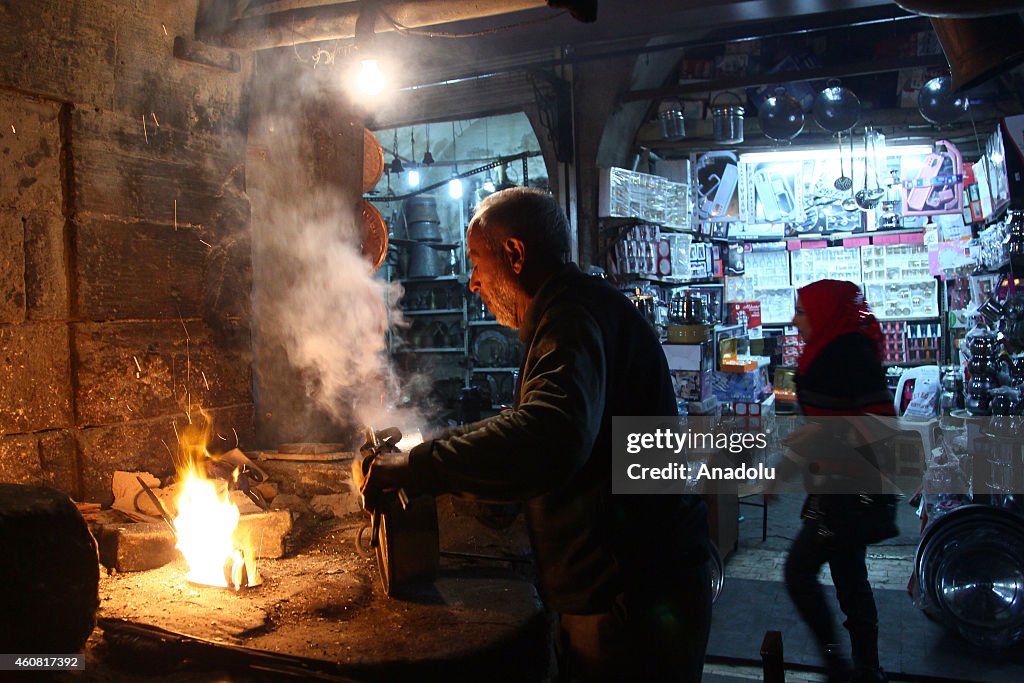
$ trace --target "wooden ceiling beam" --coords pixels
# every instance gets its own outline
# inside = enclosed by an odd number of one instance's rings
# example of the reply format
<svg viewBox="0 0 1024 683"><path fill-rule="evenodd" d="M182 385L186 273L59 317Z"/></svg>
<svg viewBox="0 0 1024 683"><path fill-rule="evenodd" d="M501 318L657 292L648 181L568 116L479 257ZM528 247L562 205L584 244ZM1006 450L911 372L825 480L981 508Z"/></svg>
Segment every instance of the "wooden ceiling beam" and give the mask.
<svg viewBox="0 0 1024 683"><path fill-rule="evenodd" d="M376 6L396 22L408 28L420 28L489 17L546 7L546 0L430 0L391 2L335 2L330 4L291 2L283 3L281 11L270 13L243 12L248 5L247 0L228 2L221 0L202 0L197 18L196 35L199 40L224 47L252 50L286 46L323 40L349 39L354 37L356 20L364 6ZM395 31L395 26L378 15L375 30L379 32Z"/></svg>

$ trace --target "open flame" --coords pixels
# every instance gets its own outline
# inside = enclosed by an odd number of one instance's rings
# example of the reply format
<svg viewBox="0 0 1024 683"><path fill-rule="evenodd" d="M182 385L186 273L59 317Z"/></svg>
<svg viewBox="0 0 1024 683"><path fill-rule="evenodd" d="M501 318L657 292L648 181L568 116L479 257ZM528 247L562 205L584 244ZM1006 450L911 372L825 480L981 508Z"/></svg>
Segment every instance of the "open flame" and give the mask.
<svg viewBox="0 0 1024 683"><path fill-rule="evenodd" d="M174 520L174 526L177 537L177 547L185 558L189 568L186 578L197 583L238 589L260 583L251 549L240 548L234 536L240 517L239 508L230 499L227 482L208 478L205 464L212 458L207 448L212 428L212 419L201 410L201 417L190 423L179 436L179 457L178 468L181 489L176 502L177 514Z"/></svg>

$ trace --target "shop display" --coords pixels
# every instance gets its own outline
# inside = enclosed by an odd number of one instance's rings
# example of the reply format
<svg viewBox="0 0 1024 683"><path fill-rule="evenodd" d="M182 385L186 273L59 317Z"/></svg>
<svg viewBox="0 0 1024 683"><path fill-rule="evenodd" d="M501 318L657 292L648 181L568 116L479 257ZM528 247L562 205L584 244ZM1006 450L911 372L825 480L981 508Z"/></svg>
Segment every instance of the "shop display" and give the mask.
<svg viewBox="0 0 1024 683"><path fill-rule="evenodd" d="M913 166L914 157L901 157L901 175L904 179L902 186L904 215L932 215L950 213L962 214L963 205L963 174L962 159L959 151L950 141L938 140L935 144L934 151L925 157L917 168Z"/></svg>
<svg viewBox="0 0 1024 683"><path fill-rule="evenodd" d="M694 165L697 219L703 221L734 221L739 219L738 189L739 179L739 167L736 154L726 151L710 151L696 156Z"/></svg>
<svg viewBox="0 0 1024 683"><path fill-rule="evenodd" d="M862 278L861 273L861 258L857 250L841 247L831 247L818 249L802 249L791 252L792 276L792 285L798 288L815 281L828 278L860 282Z"/></svg>

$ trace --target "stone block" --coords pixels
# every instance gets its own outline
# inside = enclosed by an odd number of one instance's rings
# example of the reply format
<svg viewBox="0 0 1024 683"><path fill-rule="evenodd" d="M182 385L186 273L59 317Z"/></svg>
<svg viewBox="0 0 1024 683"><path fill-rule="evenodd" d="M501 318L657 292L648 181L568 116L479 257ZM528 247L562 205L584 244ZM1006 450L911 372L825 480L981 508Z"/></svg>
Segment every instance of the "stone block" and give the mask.
<svg viewBox="0 0 1024 683"><path fill-rule="evenodd" d="M309 503L309 507L318 514L334 516L339 518L351 513L362 511L359 494L353 490L341 493L313 496Z"/></svg>
<svg viewBox="0 0 1024 683"><path fill-rule="evenodd" d="M69 339L67 325L62 323L28 323L21 325L0 325L0 433L24 433L70 427L72 423L71 414L71 385L69 365Z"/></svg>
<svg viewBox="0 0 1024 683"><path fill-rule="evenodd" d="M69 316L68 258L65 237L65 220L56 207L51 210L36 210L26 213L24 222L25 284L27 318L34 320L66 320Z"/></svg>
<svg viewBox="0 0 1024 683"><path fill-rule="evenodd" d="M181 411L249 403L251 399L251 363L246 353L219 345L208 327L198 320L74 324L72 340L77 379L76 390L77 422L84 425L109 423L156 417Z"/></svg>
<svg viewBox="0 0 1024 683"><path fill-rule="evenodd" d="M0 208L14 208L22 212L39 209L59 212L63 199L60 165L61 140L59 119L60 105L54 102L40 100L9 91L0 92L0 109L6 116L0 131Z"/></svg>
<svg viewBox="0 0 1024 683"><path fill-rule="evenodd" d="M273 460L259 459L257 463L279 487L281 493L290 493L306 497L352 492L351 475L351 460L346 459L332 462L316 462Z"/></svg>
<svg viewBox="0 0 1024 683"><path fill-rule="evenodd" d="M76 447L73 435L69 431L55 430L38 434L18 435L0 437L0 481L8 483L48 485L73 498L78 496Z"/></svg>
<svg viewBox="0 0 1024 683"><path fill-rule="evenodd" d="M292 528L292 520L290 512L286 510L274 510L265 512L241 515L234 537L239 544L245 543L256 551L258 558L278 558L284 555L286 543L286 538Z"/></svg>
<svg viewBox="0 0 1024 683"><path fill-rule="evenodd" d="M80 429L77 436L82 465L83 496L85 500L106 503L112 502L111 484L114 470L147 471L162 479L175 471L172 452L177 453L175 423L179 434L189 425L183 413L158 418ZM212 419L208 449L215 453L225 452L236 445L235 431L242 446L252 440L252 404L207 410Z"/></svg>
<svg viewBox="0 0 1024 683"><path fill-rule="evenodd" d="M12 209L0 208L0 323L21 323L25 318L26 297L25 292L24 227L20 213Z"/></svg>
<svg viewBox="0 0 1024 683"><path fill-rule="evenodd" d="M176 558L175 538L166 524L162 523L134 523L103 527L98 538L101 562L105 567L121 572L148 570L163 566Z"/></svg>

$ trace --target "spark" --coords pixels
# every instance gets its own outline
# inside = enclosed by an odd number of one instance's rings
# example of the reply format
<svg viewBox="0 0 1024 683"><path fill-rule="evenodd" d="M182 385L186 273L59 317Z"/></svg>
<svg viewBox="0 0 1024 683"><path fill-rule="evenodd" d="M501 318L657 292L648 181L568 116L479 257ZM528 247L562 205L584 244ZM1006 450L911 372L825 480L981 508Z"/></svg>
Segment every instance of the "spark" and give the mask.
<svg viewBox="0 0 1024 683"><path fill-rule="evenodd" d="M164 35L167 36L169 35L165 25L163 24L161 24L161 26L163 30Z"/></svg>
<svg viewBox="0 0 1024 683"><path fill-rule="evenodd" d="M160 439L161 442L172 458L172 460L174 456L169 447L163 439Z"/></svg>
<svg viewBox="0 0 1024 683"><path fill-rule="evenodd" d="M138 372L137 370L136 377L140 378L142 371L141 365L140 364L136 356L134 355L133 354L133 358L137 367Z"/></svg>
<svg viewBox="0 0 1024 683"><path fill-rule="evenodd" d="M236 439L236 449L239 445L239 439L237 431L233 426L232 429Z"/></svg>
<svg viewBox="0 0 1024 683"><path fill-rule="evenodd" d="M227 441L226 437L218 433L217 435L218 437L219 438L224 441Z"/></svg>
<svg viewBox="0 0 1024 683"><path fill-rule="evenodd" d="M148 143L148 134L145 116L144 114L141 116L144 130L145 141L147 145Z"/></svg>
<svg viewBox="0 0 1024 683"><path fill-rule="evenodd" d="M11 124L12 133L16 134L16 130L14 124Z"/></svg>
<svg viewBox="0 0 1024 683"><path fill-rule="evenodd" d="M177 229L177 201L175 198L174 203L174 226L175 232Z"/></svg>
<svg viewBox="0 0 1024 683"><path fill-rule="evenodd" d="M212 249L212 244L209 243L204 240L200 239L199 240L200 242L208 247Z"/></svg>
<svg viewBox="0 0 1024 683"><path fill-rule="evenodd" d="M179 445L180 447L180 436L177 429L176 422L172 420L172 427Z"/></svg>
<svg viewBox="0 0 1024 683"><path fill-rule="evenodd" d="M161 127L160 126L159 122L155 113L156 112L151 112L151 116L157 128Z"/></svg>
<svg viewBox="0 0 1024 683"><path fill-rule="evenodd" d="M202 377L207 390L209 391L210 387L204 371L201 371Z"/></svg>

